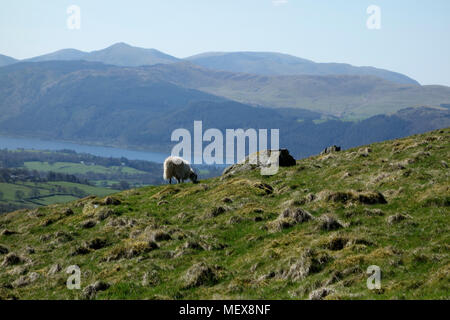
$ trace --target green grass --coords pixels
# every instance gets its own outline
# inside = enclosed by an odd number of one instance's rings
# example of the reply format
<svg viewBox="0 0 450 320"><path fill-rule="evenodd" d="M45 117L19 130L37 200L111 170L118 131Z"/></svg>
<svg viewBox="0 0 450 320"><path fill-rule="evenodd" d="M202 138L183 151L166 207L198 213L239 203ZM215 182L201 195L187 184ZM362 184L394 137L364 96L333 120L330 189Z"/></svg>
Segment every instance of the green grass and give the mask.
<svg viewBox="0 0 450 320"><path fill-rule="evenodd" d="M123 166L122 167L116 166L107 167L99 165L89 165L80 163L58 162L51 164L47 162L34 161L30 162L25 162L25 167L30 170L45 171L52 171L57 173L72 174L86 174L89 172L107 174L121 173L128 174L141 174L145 172L129 167Z"/></svg>
<svg viewBox="0 0 450 320"><path fill-rule="evenodd" d="M297 161L297 166L282 169L274 176L261 176L258 170L245 171L232 176L207 180L195 185L191 184L152 186L126 191L113 195L121 204L105 206L102 198L88 198L65 204L40 208L36 211L23 210L0 217L0 228L20 232L14 235L0 236L1 244L13 252L30 260L17 266L5 266L0 269L0 284L12 284L20 277L14 268L24 268L23 273L38 272L41 278L23 287L0 286L0 297L26 299L84 299L83 291L65 289L65 268L76 264L82 269L82 288L98 280L112 284L108 290L97 293L96 299L307 299L314 290L325 287L333 290L325 299L450 299L450 264L449 170L445 165L450 157L450 128L404 139L373 144L368 151L363 147ZM301 208L310 212L314 219L301 223L286 225L280 229L273 228L280 215L287 208ZM217 281L205 281L186 288L186 272L199 262L205 263L215 275ZM365 204L355 200L345 201L325 196L341 194L356 195L360 192L382 192L388 203ZM382 270L381 290L370 291L366 286L366 268L377 264ZM72 250L95 238L106 239L106 246L83 255L71 255ZM145 251L151 232L162 230L170 235L169 240L157 240L159 248ZM342 228L328 231L321 229L321 221L327 213L342 223ZM290 271L299 271L302 263L313 266L300 277L294 277ZM48 275L48 269L57 262L64 268L55 275ZM96 225L88 230L79 225L89 219L96 220ZM406 220L390 223L389 218L397 214L403 214ZM274 188L268 194L258 187L263 182ZM216 207L224 207L224 211L217 215L210 214ZM198 248L185 248L187 242L199 244ZM113 213L103 220L98 218L102 212ZM64 211L68 206L75 212L67 217ZM28 245L37 251L31 255L25 251ZM131 254L117 257L118 252ZM344 242L343 247L331 245ZM147 273L147 283L142 282ZM64 234L71 236L64 241Z"/></svg>
<svg viewBox="0 0 450 320"><path fill-rule="evenodd" d="M43 197L36 201L41 205L48 205L60 203L64 203L72 201L79 199L78 198L74 196L55 195L53 196Z"/></svg>
<svg viewBox="0 0 450 320"><path fill-rule="evenodd" d="M80 190L84 196L90 195L103 196L116 192L116 190L100 187L91 186L82 184L58 181L56 182L37 182L39 183L30 182L0 183L0 192L4 195L0 200L0 204L10 203L22 207L35 207L41 205L47 205L72 201L79 198L78 193ZM24 195L23 199L16 199L16 191L21 191ZM31 193L33 189L38 191L40 195L32 197Z"/></svg>

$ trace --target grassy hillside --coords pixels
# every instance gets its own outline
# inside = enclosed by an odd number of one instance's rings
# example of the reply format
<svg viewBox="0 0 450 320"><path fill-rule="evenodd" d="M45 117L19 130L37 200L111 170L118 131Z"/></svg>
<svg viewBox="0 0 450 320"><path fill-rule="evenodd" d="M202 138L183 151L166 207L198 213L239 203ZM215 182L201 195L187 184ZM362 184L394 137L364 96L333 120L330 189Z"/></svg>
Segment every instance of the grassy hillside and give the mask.
<svg viewBox="0 0 450 320"><path fill-rule="evenodd" d="M63 205L55 205L33 210L22 210L0 217L1 242L0 297L27 299L76 299L81 298L114 299L256 299L304 299L311 298L346 299L449 299L450 286L449 227L449 184L450 128L425 134L300 160L295 167L283 168L274 176L262 177L257 169L240 171L196 184L170 185L129 190L106 198L90 197ZM367 268L370 264L380 266L382 273L381 289L371 291L366 288ZM78 265L81 269L81 290L68 290L65 285L68 276L65 272L69 265Z"/></svg>

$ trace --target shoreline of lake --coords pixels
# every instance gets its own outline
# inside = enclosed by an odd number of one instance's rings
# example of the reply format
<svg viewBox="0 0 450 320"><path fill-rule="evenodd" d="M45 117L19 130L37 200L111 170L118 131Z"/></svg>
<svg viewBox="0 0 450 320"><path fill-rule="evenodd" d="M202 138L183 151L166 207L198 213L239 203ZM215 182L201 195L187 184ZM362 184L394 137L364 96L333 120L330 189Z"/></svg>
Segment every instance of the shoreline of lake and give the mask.
<svg viewBox="0 0 450 320"><path fill-rule="evenodd" d="M51 140L46 140L35 138L9 137L0 135L0 149L16 150L19 149L42 150L54 151L63 150L72 150L78 153L88 153L97 156L119 158L124 157L130 160L142 160L160 163L163 163L168 154L158 152L142 151L120 148L105 146L100 146L63 141Z"/></svg>

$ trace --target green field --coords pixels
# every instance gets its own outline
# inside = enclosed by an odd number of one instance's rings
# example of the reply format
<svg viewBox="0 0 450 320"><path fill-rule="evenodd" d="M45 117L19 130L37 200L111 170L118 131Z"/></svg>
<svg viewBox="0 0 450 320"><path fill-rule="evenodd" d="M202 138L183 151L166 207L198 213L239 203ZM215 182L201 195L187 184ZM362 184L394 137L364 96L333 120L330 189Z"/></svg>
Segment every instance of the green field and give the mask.
<svg viewBox="0 0 450 320"><path fill-rule="evenodd" d="M46 205L71 201L88 195L104 196L116 192L116 190L68 182L40 182L36 183L32 182L17 182L15 183L0 183L0 191L3 195L0 200L0 204L5 204L9 203L21 207L36 207L42 205ZM23 198L19 199L16 196L17 191L23 192Z"/></svg>
<svg viewBox="0 0 450 320"><path fill-rule="evenodd" d="M86 174L90 172L96 173L109 174L115 174L119 173L128 174L145 174L145 172L130 167L122 166L123 167L115 166L108 167L97 165L91 165L80 163L58 162L51 164L47 162L34 161L32 162L25 162L25 168L32 170L43 171L47 172L50 171L58 173L71 174Z"/></svg>

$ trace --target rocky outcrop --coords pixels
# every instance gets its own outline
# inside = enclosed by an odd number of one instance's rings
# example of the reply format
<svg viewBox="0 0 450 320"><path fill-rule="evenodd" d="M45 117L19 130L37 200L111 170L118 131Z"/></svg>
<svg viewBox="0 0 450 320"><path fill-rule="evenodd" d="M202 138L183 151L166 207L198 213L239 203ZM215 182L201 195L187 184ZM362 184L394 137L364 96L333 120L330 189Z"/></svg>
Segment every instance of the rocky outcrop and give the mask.
<svg viewBox="0 0 450 320"><path fill-rule="evenodd" d="M259 169L263 167L269 167L274 166L277 162L279 167L290 167L296 165L296 161L292 156L287 149L281 149L277 150L267 150L255 153L248 156L245 159L238 163L228 167L223 171L222 176L225 177L231 176L236 174L242 172L250 171L255 169ZM275 160L271 158L273 152L278 152L278 156Z"/></svg>
<svg viewBox="0 0 450 320"><path fill-rule="evenodd" d="M323 150L320 154L322 155L341 151L341 147L339 146L334 145L329 147L328 147Z"/></svg>

